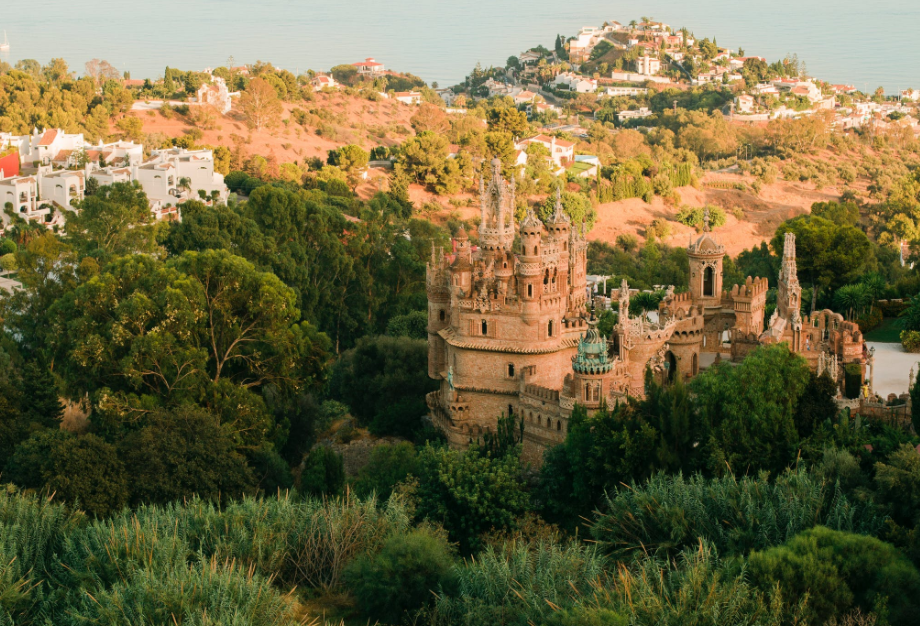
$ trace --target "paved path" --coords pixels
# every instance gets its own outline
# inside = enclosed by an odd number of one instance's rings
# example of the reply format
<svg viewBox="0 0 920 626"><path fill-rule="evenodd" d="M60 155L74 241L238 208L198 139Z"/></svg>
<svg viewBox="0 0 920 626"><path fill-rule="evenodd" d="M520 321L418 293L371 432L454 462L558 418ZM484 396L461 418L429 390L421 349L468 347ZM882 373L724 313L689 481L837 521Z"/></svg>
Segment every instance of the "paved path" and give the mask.
<svg viewBox="0 0 920 626"><path fill-rule="evenodd" d="M919 368L920 354L906 353L899 343L866 342L869 348L875 348L875 366L876 370L873 382L874 389L882 398L886 398L889 393L901 394L908 390L908 381L911 368L915 369L915 374Z"/></svg>

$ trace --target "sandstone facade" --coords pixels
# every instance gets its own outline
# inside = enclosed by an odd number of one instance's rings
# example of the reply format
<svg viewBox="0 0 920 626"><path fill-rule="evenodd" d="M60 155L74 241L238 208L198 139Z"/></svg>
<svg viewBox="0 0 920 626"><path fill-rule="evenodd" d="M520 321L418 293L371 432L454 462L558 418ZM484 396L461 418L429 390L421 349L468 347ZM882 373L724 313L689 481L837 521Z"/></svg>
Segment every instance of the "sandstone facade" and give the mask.
<svg viewBox="0 0 920 626"><path fill-rule="evenodd" d="M690 291L678 294L671 287L659 308L657 321L629 314L631 292L625 280L616 294L619 320L610 341L598 334L590 317L584 225L572 225L557 196L555 211L545 224L531 210L519 227L514 221L515 187L503 179L496 159L489 185L481 184L480 246L473 247L463 229L456 235L451 252L433 251L427 267L429 376L440 381L440 389L428 395L427 402L433 422L445 432L452 447L462 448L494 428L500 415L513 414L525 420L524 455L538 463L545 449L565 440L571 411L577 402L591 411L629 396L642 397L646 370L651 370L662 382L698 374L701 354L714 354L737 362L758 345L785 342L819 371L828 371L835 380L846 363L866 363L867 357L859 327L830 311L817 312L805 319L800 315L801 289L796 274L794 236L788 233L777 293L777 308L765 329L764 316L768 286L766 278L749 278L729 291L722 288L724 248L705 225L703 234L689 245Z"/></svg>

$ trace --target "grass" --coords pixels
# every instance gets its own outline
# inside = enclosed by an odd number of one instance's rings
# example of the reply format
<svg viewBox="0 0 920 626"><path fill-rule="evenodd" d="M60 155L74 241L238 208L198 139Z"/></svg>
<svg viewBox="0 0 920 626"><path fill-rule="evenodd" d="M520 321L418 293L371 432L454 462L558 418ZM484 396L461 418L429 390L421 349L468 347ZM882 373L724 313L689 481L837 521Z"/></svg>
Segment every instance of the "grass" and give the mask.
<svg viewBox="0 0 920 626"><path fill-rule="evenodd" d="M900 343L900 333L902 329L899 324L897 318L885 318L881 325L865 334L864 339L869 342Z"/></svg>

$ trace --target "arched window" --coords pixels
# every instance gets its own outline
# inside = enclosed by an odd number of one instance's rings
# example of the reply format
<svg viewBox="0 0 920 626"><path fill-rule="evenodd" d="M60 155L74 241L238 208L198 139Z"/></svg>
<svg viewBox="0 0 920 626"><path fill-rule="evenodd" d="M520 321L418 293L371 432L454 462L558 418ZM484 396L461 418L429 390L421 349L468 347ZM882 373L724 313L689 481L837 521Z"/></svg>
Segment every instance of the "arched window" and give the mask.
<svg viewBox="0 0 920 626"><path fill-rule="evenodd" d="M528 293L528 297L533 297L533 286L532 284L528 284L527 289Z"/></svg>
<svg viewBox="0 0 920 626"><path fill-rule="evenodd" d="M534 256L538 256L538 248L536 245L533 250L533 254Z"/></svg>
<svg viewBox="0 0 920 626"><path fill-rule="evenodd" d="M439 320L443 322L446 318L446 315L444 310L440 310L439 313Z"/></svg>
<svg viewBox="0 0 920 626"><path fill-rule="evenodd" d="M559 420L557 420L556 426L556 430L559 431L561 431L561 421Z"/></svg>
<svg viewBox="0 0 920 626"><path fill-rule="evenodd" d="M507 366L507 374L509 378L514 378L515 374L515 368L513 363L509 363Z"/></svg>
<svg viewBox="0 0 920 626"><path fill-rule="evenodd" d="M589 402L591 398L591 392L590 385L589 383L585 383L584 390L584 397L586 402Z"/></svg>
<svg viewBox="0 0 920 626"><path fill-rule="evenodd" d="M483 319L481 322L481 334L484 336L488 335L488 326L487 321Z"/></svg>
<svg viewBox="0 0 920 626"><path fill-rule="evenodd" d="M703 297L712 297L715 295L714 274L714 269L711 267L706 267L703 272Z"/></svg>
<svg viewBox="0 0 920 626"><path fill-rule="evenodd" d="M536 421L537 425L542 425L542 418L538 413Z"/></svg>
<svg viewBox="0 0 920 626"><path fill-rule="evenodd" d="M513 406L514 405L510 404L508 406L508 415L509 417L513 415L514 415Z"/></svg>
<svg viewBox="0 0 920 626"><path fill-rule="evenodd" d="M552 338L554 330L554 325L553 320L549 320L548 325L548 336Z"/></svg>
<svg viewBox="0 0 920 626"><path fill-rule="evenodd" d="M698 355L694 352L691 358L691 375L698 375Z"/></svg>
<svg viewBox="0 0 920 626"><path fill-rule="evenodd" d="M548 268L545 272L543 280L543 284L546 285L549 283L549 273Z"/></svg>

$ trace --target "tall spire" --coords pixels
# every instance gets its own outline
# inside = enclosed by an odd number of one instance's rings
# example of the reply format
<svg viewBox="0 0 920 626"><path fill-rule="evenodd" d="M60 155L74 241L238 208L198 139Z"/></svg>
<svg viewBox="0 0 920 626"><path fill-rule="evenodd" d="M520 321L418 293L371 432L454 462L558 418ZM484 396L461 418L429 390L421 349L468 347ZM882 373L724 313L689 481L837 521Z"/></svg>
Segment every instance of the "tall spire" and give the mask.
<svg viewBox="0 0 920 626"><path fill-rule="evenodd" d="M703 232L710 232L711 228L710 227L710 212L707 206L704 210L703 220L704 224L703 227Z"/></svg>

